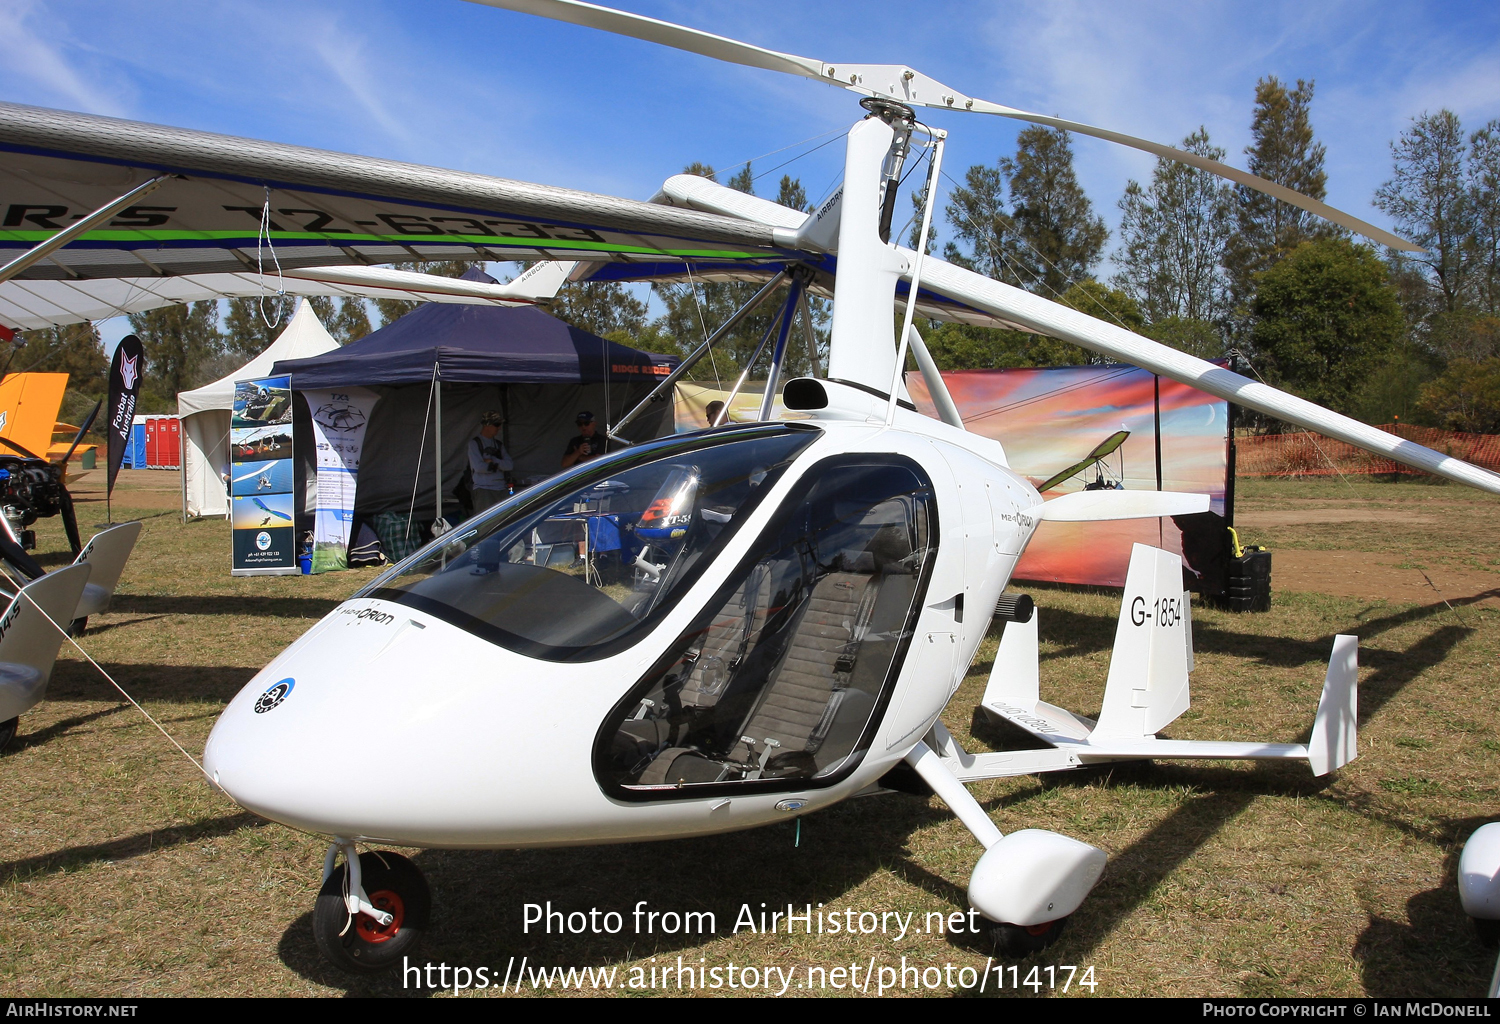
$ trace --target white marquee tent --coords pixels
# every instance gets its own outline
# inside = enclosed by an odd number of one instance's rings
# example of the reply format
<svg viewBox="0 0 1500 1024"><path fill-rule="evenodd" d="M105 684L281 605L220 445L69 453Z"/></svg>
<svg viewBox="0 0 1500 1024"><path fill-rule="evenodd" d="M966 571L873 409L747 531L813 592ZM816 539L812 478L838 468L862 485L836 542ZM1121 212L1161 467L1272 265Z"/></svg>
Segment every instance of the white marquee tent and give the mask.
<svg viewBox="0 0 1500 1024"><path fill-rule="evenodd" d="M234 372L206 386L177 395L181 421L184 516L228 516L229 504L225 479L231 466L229 438L235 381L268 377L277 361L312 357L338 348L337 342L330 336L305 298L284 330L268 348Z"/></svg>

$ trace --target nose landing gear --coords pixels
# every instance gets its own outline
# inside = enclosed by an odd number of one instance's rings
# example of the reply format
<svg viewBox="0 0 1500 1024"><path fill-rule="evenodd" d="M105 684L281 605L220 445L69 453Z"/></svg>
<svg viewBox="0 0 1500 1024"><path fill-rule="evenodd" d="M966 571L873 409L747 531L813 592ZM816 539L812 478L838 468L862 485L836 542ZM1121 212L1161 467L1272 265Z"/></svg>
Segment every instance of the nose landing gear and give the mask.
<svg viewBox="0 0 1500 1024"><path fill-rule="evenodd" d="M325 879L314 908L313 930L320 952L333 966L352 973L374 973L398 964L416 947L430 922L431 893L421 872L408 858L386 851L365 853L353 858L354 844L336 841L330 848L325 864ZM336 855L342 849L348 858L345 865L334 868Z"/></svg>

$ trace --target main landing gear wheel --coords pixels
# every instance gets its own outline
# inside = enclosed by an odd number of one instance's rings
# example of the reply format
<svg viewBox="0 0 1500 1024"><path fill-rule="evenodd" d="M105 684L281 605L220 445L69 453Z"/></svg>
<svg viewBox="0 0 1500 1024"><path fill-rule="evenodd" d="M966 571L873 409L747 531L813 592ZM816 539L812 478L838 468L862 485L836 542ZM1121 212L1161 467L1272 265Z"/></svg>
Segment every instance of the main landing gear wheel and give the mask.
<svg viewBox="0 0 1500 1024"><path fill-rule="evenodd" d="M14 738L18 730L19 716L18 716L0 724L0 752L3 752Z"/></svg>
<svg viewBox="0 0 1500 1024"><path fill-rule="evenodd" d="M1476 918L1470 918L1473 922L1479 941L1486 947L1493 948L1500 944L1500 920Z"/></svg>
<svg viewBox="0 0 1500 1024"><path fill-rule="evenodd" d="M1068 918L1064 917L1053 921L1031 926L1024 926L1002 923L992 923L990 933L994 949L998 955L1009 958L1022 958L1041 951L1053 945L1065 930Z"/></svg>
<svg viewBox="0 0 1500 1024"><path fill-rule="evenodd" d="M356 914L351 922L344 898L348 866L340 864L327 879L317 897L313 917L313 930L320 952L334 966L352 973L376 973L398 964L415 948L429 924L431 900L430 891L420 870L406 857L385 851L360 854L361 882L371 905L393 916L392 922L384 927L367 914Z"/></svg>

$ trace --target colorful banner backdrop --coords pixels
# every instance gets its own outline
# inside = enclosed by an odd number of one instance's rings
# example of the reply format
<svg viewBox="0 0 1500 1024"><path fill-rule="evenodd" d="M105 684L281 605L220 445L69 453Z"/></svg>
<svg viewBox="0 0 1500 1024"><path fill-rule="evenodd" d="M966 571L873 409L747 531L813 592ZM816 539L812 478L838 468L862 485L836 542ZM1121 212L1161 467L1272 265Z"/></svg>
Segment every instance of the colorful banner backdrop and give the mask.
<svg viewBox="0 0 1500 1024"><path fill-rule="evenodd" d="M1015 572L1016 579L1123 587L1133 543L1144 543L1182 554L1195 588L1220 593L1226 568L1226 506L1230 486L1227 461L1228 405L1222 400L1132 366L1115 364L1035 369L955 371L942 374L968 430L1001 442L1012 468L1038 486L1083 459L1110 436L1124 429L1130 435L1117 450L1050 488L1044 498L1098 486L1150 491L1158 487L1157 416L1160 420L1160 488L1209 494L1212 511L1195 516L1093 523L1042 522ZM908 373L907 386L920 411L936 416L922 377Z"/></svg>
<svg viewBox="0 0 1500 1024"><path fill-rule="evenodd" d="M236 382L230 432L232 459L230 489L233 544L232 575L292 574L299 572L296 531L295 482L293 455L292 395L288 376Z"/></svg>
<svg viewBox="0 0 1500 1024"><path fill-rule="evenodd" d="M127 447L130 443L140 385L145 366L142 341L133 334L121 339L112 358L108 389L107 497L111 494Z"/></svg>
<svg viewBox="0 0 1500 1024"><path fill-rule="evenodd" d="M362 387L336 390L310 390L302 393L310 408L316 446L317 484L312 573L348 568L348 553L359 466L364 436L371 413L380 396Z"/></svg>

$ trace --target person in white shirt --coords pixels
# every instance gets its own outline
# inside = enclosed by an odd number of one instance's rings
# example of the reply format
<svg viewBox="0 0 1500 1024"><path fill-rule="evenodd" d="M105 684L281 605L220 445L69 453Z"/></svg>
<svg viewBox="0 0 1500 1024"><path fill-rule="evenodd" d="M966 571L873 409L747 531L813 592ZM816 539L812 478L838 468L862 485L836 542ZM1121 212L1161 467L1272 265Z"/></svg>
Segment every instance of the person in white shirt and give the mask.
<svg viewBox="0 0 1500 1024"><path fill-rule="evenodd" d="M468 444L468 458L471 471L475 515L480 513L505 499L510 493L505 473L513 468L512 460L498 437L504 419L499 412L491 411L482 415L479 434L471 438Z"/></svg>

